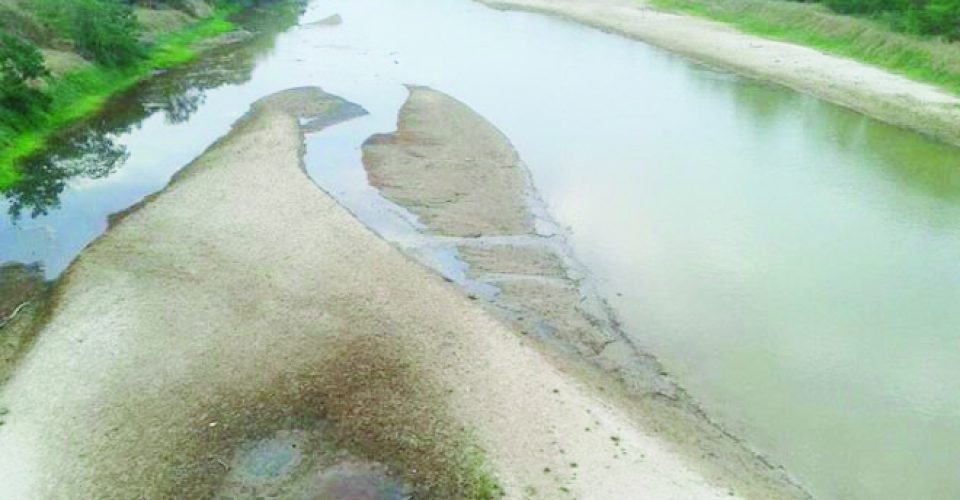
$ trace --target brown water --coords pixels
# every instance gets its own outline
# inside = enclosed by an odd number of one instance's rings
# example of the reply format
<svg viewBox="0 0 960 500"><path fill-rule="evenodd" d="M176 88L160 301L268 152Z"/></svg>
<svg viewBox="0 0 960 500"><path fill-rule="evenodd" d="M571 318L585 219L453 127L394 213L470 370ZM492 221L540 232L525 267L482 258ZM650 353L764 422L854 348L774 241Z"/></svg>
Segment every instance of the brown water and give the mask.
<svg viewBox="0 0 960 500"><path fill-rule="evenodd" d="M657 355L713 416L787 469L818 497L832 499L960 499L960 210L960 151L791 91L704 68L636 42L536 15L498 12L461 0L327 0L312 3L300 26L158 79L117 102L108 114L45 159L31 184L8 194L2 208L20 215L0 221L0 260L44 263L49 276L56 276L85 245L106 227L106 216L161 188L172 174L223 133L259 97L293 86L316 85L364 106L371 114L308 138L307 168L313 177L365 220L374 221L383 201L367 184L360 163L360 143L374 133L392 131L408 84L428 85L461 99L502 129L517 145L555 219L569 228L572 247L637 343ZM395 220L374 228L403 245L401 225L417 222L397 207ZM336 12L344 18L341 26L306 25ZM457 265L441 248L436 254L448 269Z"/></svg>

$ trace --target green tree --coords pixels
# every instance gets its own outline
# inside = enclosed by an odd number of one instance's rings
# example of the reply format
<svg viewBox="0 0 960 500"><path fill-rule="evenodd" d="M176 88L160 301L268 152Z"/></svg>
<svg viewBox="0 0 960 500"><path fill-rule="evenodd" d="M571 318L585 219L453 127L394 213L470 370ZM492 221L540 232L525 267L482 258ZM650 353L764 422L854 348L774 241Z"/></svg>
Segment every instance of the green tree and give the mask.
<svg viewBox="0 0 960 500"><path fill-rule="evenodd" d="M930 0L914 6L907 11L905 24L908 31L917 33L938 35L953 40L960 40L960 0Z"/></svg>
<svg viewBox="0 0 960 500"><path fill-rule="evenodd" d="M42 55L38 49L32 44L8 33L0 33L0 103L5 109L17 112L21 114L28 114L40 108L45 108L49 103L49 97L35 87L35 82L50 75L45 66Z"/></svg>

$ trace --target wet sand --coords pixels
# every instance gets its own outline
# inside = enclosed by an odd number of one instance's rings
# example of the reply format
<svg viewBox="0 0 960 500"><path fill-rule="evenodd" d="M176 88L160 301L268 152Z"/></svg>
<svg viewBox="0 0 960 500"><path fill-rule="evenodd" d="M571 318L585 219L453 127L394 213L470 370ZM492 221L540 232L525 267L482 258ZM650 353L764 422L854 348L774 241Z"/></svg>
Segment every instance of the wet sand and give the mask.
<svg viewBox="0 0 960 500"><path fill-rule="evenodd" d="M0 390L0 406L9 410L0 429L0 498L196 498L268 495L287 497L315 496L352 487L380 495L361 498L394 498L405 489L434 498L494 498L502 489L508 498L729 498L727 489L712 484L666 442L638 426L628 414L592 393L592 388L564 374L524 338L456 288L377 237L309 180L301 169L302 121L330 124L358 115L361 109L316 89L299 89L261 100L235 129L184 170L167 189L114 220L111 229L79 255L58 285L48 323L9 383Z"/></svg>
<svg viewBox="0 0 960 500"><path fill-rule="evenodd" d="M702 62L731 70L744 75L781 84L854 110L882 121L930 135L951 144L960 145L960 98L929 84L921 83L867 64L823 53L813 49L742 33L724 24L694 17L661 12L634 0L476 0L497 9L530 11L562 17L600 29L644 41Z"/></svg>
<svg viewBox="0 0 960 500"><path fill-rule="evenodd" d="M453 242L460 258L469 265L468 277L497 292L476 298L492 313L535 341L558 364L578 374L631 410L641 425L679 444L686 456L719 483L752 498L806 498L807 494L794 485L782 470L772 467L707 418L694 401L666 374L655 358L637 349L620 330L615 315L597 295L567 247L563 233L551 219L537 196L526 168L507 138L488 122L456 99L426 87L410 87L410 94L399 115L396 133L372 137L364 146L363 157L370 183L386 197L417 215L436 243Z"/></svg>

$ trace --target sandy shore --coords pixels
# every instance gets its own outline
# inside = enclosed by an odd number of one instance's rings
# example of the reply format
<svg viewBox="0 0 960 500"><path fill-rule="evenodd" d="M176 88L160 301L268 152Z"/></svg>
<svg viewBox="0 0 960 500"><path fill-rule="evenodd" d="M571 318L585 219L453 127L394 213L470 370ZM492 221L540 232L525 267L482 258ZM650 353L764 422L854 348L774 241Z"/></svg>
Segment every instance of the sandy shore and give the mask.
<svg viewBox="0 0 960 500"><path fill-rule="evenodd" d="M476 0L497 9L532 11L566 18L607 31L638 39L700 61L756 78L772 81L818 97L892 124L924 133L960 146L960 98L931 85L920 83L869 65L823 53L813 49L745 34L721 23L688 16L659 12L636 0Z"/></svg>
<svg viewBox="0 0 960 500"><path fill-rule="evenodd" d="M711 484L688 460L580 383L562 373L524 339L452 285L377 237L310 181L301 169L302 121L331 123L357 115L359 108L315 89L300 89L262 100L229 134L188 167L167 189L114 220L112 228L83 252L58 285L49 320L36 343L0 395L0 405L9 411L0 430L0 498L251 498L257 495L319 499L357 487L369 498L391 498L403 489L438 498L493 498L501 488L508 498L730 498L728 490Z"/></svg>

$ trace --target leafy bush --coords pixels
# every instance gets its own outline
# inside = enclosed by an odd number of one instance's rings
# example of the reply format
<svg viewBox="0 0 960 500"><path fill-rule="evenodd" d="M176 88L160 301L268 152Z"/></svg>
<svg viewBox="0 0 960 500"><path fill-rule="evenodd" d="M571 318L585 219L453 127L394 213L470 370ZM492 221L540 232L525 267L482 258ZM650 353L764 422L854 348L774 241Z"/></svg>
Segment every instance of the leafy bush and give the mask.
<svg viewBox="0 0 960 500"><path fill-rule="evenodd" d="M49 103L49 98L33 85L36 80L49 76L43 61L43 57L39 50L32 44L8 33L0 33L0 103L5 110L16 112L23 115L32 114L35 110L46 107Z"/></svg>
<svg viewBox="0 0 960 500"><path fill-rule="evenodd" d="M839 13L869 16L886 21L896 29L910 33L940 36L950 40L960 40L960 0L820 0L824 5Z"/></svg>
<svg viewBox="0 0 960 500"><path fill-rule="evenodd" d="M951 40L960 40L960 0L932 0L919 7L906 10L903 26L908 32L939 35Z"/></svg>
<svg viewBox="0 0 960 500"><path fill-rule="evenodd" d="M107 66L120 66L129 64L143 57L145 52L138 39L140 29L131 7L121 0L37 0L35 6L39 18L57 33L73 42L78 53Z"/></svg>

